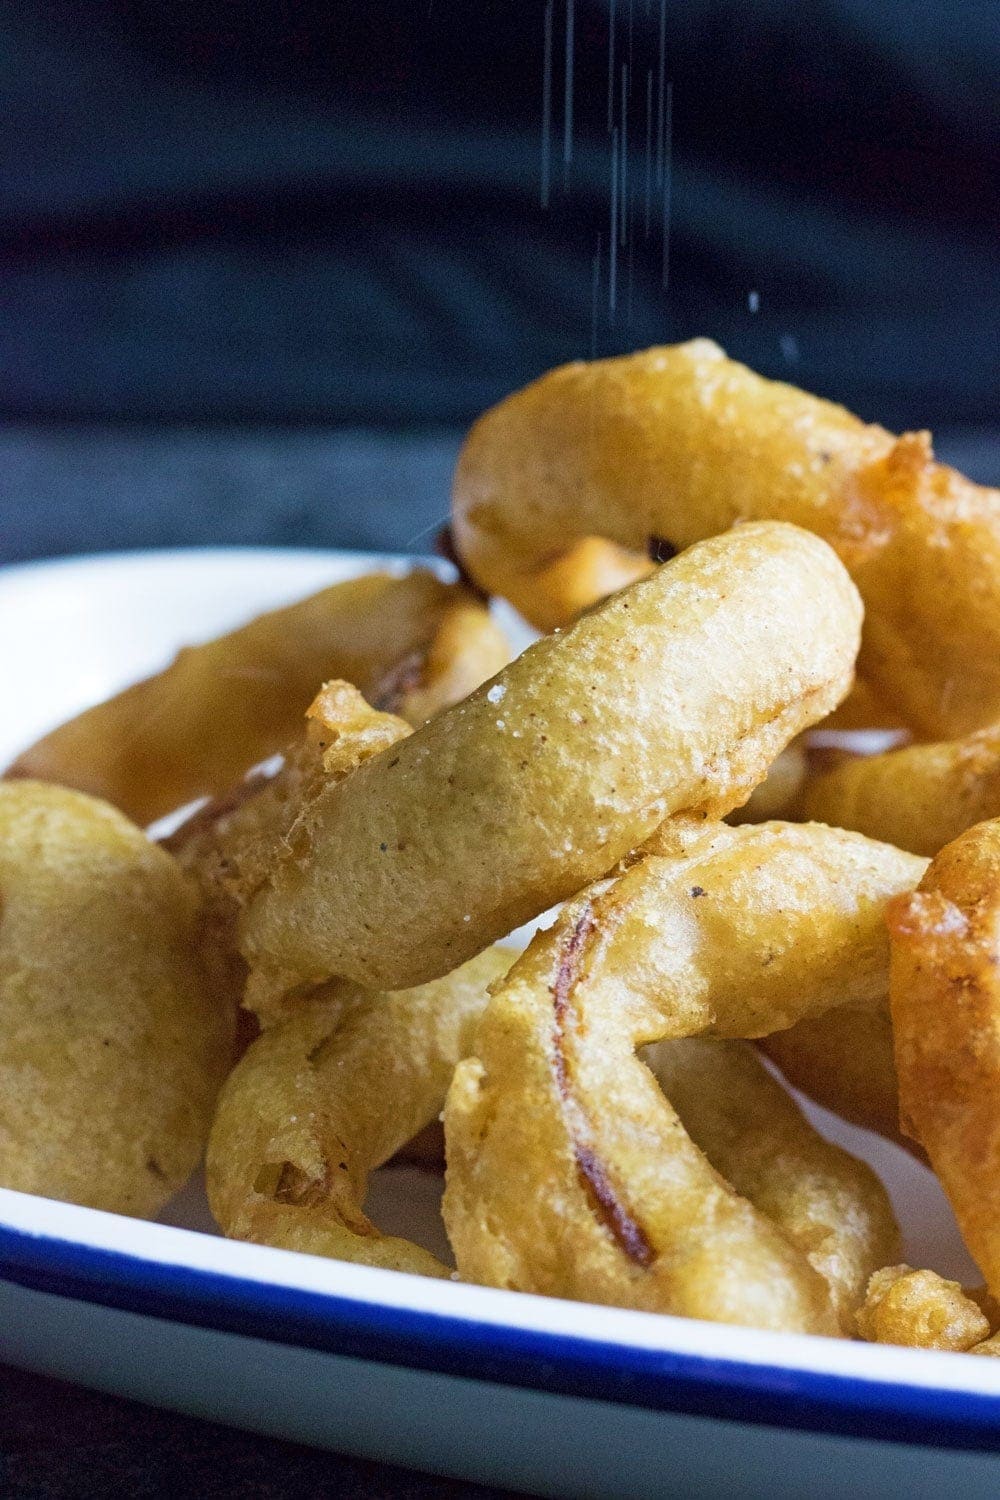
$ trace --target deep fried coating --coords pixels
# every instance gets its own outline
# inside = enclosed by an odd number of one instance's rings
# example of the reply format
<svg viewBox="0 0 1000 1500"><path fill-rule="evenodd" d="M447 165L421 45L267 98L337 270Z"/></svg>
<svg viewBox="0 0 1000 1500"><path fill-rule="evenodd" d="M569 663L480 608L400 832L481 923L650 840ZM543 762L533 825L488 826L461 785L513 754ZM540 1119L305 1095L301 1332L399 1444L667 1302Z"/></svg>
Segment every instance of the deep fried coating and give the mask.
<svg viewBox="0 0 1000 1500"><path fill-rule="evenodd" d="M599 537L585 537L538 571L534 580L536 597L546 598L550 596L559 601L559 623L566 624L601 600L638 579L648 576L656 564L644 554L640 556ZM658 561L665 561L673 554L670 548Z"/></svg>
<svg viewBox="0 0 1000 1500"><path fill-rule="evenodd" d="M958 1282L945 1279L931 1270L916 1270L904 1264L885 1266L871 1277L864 1303L857 1316L857 1328L861 1337L870 1342L953 1352L973 1350L989 1335L989 1322L977 1304L963 1290Z"/></svg>
<svg viewBox="0 0 1000 1500"><path fill-rule="evenodd" d="M994 1296L1000 1296L1000 918L1000 821L993 819L969 830L936 855L916 892L893 903L888 914L892 945L891 1004L903 1128L922 1143L949 1199L965 1241Z"/></svg>
<svg viewBox="0 0 1000 1500"><path fill-rule="evenodd" d="M909 865L908 856L839 831L785 824L717 829L690 844L687 858L646 857L616 880L592 888L565 909L554 928L539 935L494 992L477 1036L476 1056L458 1067L444 1113L449 1167L444 1216L460 1271L468 1280L568 1297L775 1328L836 1332L841 1299L774 1221L716 1175L633 1050L654 1041L701 1034L754 1037L844 999L873 1002L885 991L887 959L882 910Z"/></svg>
<svg viewBox="0 0 1000 1500"><path fill-rule="evenodd" d="M197 956L198 908L195 893L174 861L112 807L76 792L24 780L0 785L0 1185L134 1216L154 1216L196 1167L207 1135L215 1096L231 1059L234 1009L211 993Z"/></svg>
<svg viewBox="0 0 1000 1500"><path fill-rule="evenodd" d="M707 339L618 358L563 366L506 399L476 422L459 458L453 493L453 534L462 562L479 585L509 598L525 616L546 629L566 621L575 603L551 586L560 557L582 537L604 537L639 554L656 537L679 549L747 520L784 519L816 532L834 547L858 584L866 606L859 672L906 723L928 736L959 735L1000 719L1000 497L934 461L927 433L894 436L792 386L763 379L732 360Z"/></svg>
<svg viewBox="0 0 1000 1500"><path fill-rule="evenodd" d="M1000 729L995 725L959 740L912 745L875 755L846 755L836 764L808 778L799 806L804 817L853 829L930 857L974 824L1000 815Z"/></svg>
<svg viewBox="0 0 1000 1500"><path fill-rule="evenodd" d="M279 856L297 847L297 825L321 791L352 773L358 766L412 732L404 720L371 707L352 684L338 681L325 684L307 711L302 737L285 751L282 763L273 775L252 774L226 797L209 802L164 842L199 887L203 902L204 949L218 988L242 997L262 1025L271 1025L287 1012L281 995L251 982L247 993L248 969L238 950L236 927L238 913L264 882Z"/></svg>
<svg viewBox="0 0 1000 1500"><path fill-rule="evenodd" d="M791 1085L843 1119L881 1135L912 1152L920 1150L899 1129L899 1098L894 1056L892 1027L887 1002L877 1008L841 1006L760 1040L759 1045ZM917 866L909 883L914 885L921 871Z"/></svg>
<svg viewBox="0 0 1000 1500"><path fill-rule="evenodd" d="M781 752L769 769L766 777L754 791L746 804L729 815L732 823L761 822L789 816L797 805L806 775L806 751L802 741L796 741Z"/></svg>
<svg viewBox="0 0 1000 1500"><path fill-rule="evenodd" d="M679 1117L684 1129L722 1178L780 1229L828 1284L841 1331L849 1336L872 1273L899 1253L899 1233L886 1192L870 1168L824 1138L815 1130L789 1095L762 1065L750 1044L711 1038L691 1038L652 1045L642 1055Z"/></svg>
<svg viewBox="0 0 1000 1500"><path fill-rule="evenodd" d="M210 1205L220 1227L230 1237L401 1270L445 1277L449 1272L435 1257L409 1241L380 1234L363 1212L368 1176L439 1114L455 1064L470 1051L474 1027L485 1005L487 984L503 975L514 954L494 947L445 978L415 990L386 994L367 993L344 983L301 1002L291 1017L263 1034L250 1048L223 1088L210 1139L205 1173Z"/></svg>
<svg viewBox="0 0 1000 1500"><path fill-rule="evenodd" d="M241 951L278 992L337 973L372 988L401 987L433 978L600 875L676 811L722 814L744 800L784 744L840 700L849 685L859 623L858 598L845 572L825 544L794 528L765 522L710 540L614 596L567 631L539 641L488 685L315 799L296 829L301 843L277 866L241 918Z"/></svg>
<svg viewBox="0 0 1000 1500"><path fill-rule="evenodd" d="M197 798L225 794L253 766L285 747L298 733L303 713L324 679L339 677L354 682L372 703L418 724L446 703L455 702L509 661L509 647L485 607L461 586L447 584L419 569L403 577L375 573L333 586L295 604L261 616L225 636L181 651L171 666L63 724L20 755L6 774L71 785L114 803L143 825Z"/></svg>

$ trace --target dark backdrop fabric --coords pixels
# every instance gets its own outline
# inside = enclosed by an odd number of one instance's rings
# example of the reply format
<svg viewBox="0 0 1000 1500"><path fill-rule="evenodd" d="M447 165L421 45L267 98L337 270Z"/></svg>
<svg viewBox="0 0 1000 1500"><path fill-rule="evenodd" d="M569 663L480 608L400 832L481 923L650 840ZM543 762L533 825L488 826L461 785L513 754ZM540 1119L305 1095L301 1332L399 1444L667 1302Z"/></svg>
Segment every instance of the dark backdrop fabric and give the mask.
<svg viewBox="0 0 1000 1500"><path fill-rule="evenodd" d="M665 8L665 73L673 88L669 289L663 290L658 198L645 236L645 90L650 84L656 135L659 0L617 0L616 69L629 58L631 252L620 246L616 319L609 311L608 0L575 0L573 159L565 181L562 161L565 0L553 0L552 190L549 209L540 206L544 0L12 0L0 12L0 415L30 418L458 425L510 388L564 359L706 333L768 374L784 375L893 425L977 424L994 417L998 374L997 167L1000 138L1000 8L991 0L671 0ZM594 257L603 232L595 321Z"/></svg>

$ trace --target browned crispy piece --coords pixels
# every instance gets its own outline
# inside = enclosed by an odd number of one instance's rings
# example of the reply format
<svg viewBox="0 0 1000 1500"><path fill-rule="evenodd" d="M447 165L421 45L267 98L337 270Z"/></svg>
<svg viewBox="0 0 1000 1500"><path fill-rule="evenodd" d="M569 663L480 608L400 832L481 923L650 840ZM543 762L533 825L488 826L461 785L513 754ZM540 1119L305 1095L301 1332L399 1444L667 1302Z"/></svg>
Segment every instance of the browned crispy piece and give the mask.
<svg viewBox="0 0 1000 1500"><path fill-rule="evenodd" d="M565 365L507 398L473 425L459 460L453 488L453 539L468 573L482 586L511 600L524 615L545 629L567 622L577 600L558 588L558 559L584 537L600 537L639 554L654 537L678 550L747 520L778 519L814 530L835 548L861 590L866 612L859 673L900 722L930 737L959 735L1000 720L1000 492L976 485L934 459L928 433L894 435L787 384L763 379L727 357L714 343L701 339L618 358Z"/></svg>
<svg viewBox="0 0 1000 1500"><path fill-rule="evenodd" d="M225 795L251 767L280 751L297 735L304 712L324 680L339 677L354 683L372 703L418 724L444 704L458 700L508 661L509 648L485 606L461 586L445 584L426 571L416 570L400 578L380 572L338 584L287 607L259 616L226 636L182 650L168 668L68 721L22 753L6 774L68 784L116 804L138 823L149 823L199 797Z"/></svg>
<svg viewBox="0 0 1000 1500"><path fill-rule="evenodd" d="M612 597L565 632L544 638L472 696L318 796L296 826L296 842L240 917L240 941L262 993L282 993L338 973L372 988L409 986L437 976L607 870L677 811L722 814L745 799L783 745L842 698L851 680L860 617L856 592L831 550L805 531L765 522L705 542Z"/></svg>
<svg viewBox="0 0 1000 1500"><path fill-rule="evenodd" d="M888 914L892 945L891 1003L903 1127L923 1145L951 1203L962 1234L993 1295L1000 1296L1000 821L992 820L968 830L936 855L916 892L893 903Z"/></svg>
<svg viewBox="0 0 1000 1500"><path fill-rule="evenodd" d="M634 1052L650 1042L697 1036L753 1037L825 1008L848 993L860 1004L885 992L887 959L882 913L908 857L839 831L776 824L714 830L691 838L684 857L647 856L615 880L592 887L564 909L554 927L538 936L493 993L478 1033L475 1055L457 1068L445 1111L448 1170L444 1216L460 1272L470 1280L553 1295L768 1327L834 1333L857 1298L880 1248L896 1242L885 1194L862 1168L848 1177L811 1157L823 1181L810 1185L802 1154L793 1170L788 1133L800 1129L752 1073L738 1087L757 1102L753 1126L771 1130L770 1151L752 1156L725 1113L709 1124L697 1106L696 1082L677 1112ZM864 1229L851 1245L840 1227L838 1275L820 1249L833 1247L838 1213ZM743 1191L714 1170L730 1165Z"/></svg>

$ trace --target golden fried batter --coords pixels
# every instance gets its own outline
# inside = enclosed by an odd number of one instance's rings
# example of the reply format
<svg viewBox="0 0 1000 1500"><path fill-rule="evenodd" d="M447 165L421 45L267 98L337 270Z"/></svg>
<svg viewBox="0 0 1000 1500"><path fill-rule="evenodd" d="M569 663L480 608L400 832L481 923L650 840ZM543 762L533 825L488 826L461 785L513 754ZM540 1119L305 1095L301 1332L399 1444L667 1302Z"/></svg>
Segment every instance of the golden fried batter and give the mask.
<svg viewBox="0 0 1000 1500"><path fill-rule="evenodd" d="M700 339L620 358L563 366L504 400L473 425L459 460L453 490L453 534L462 562L479 585L509 598L525 616L546 629L567 622L577 601L560 589L558 559L582 537L604 537L639 555L655 537L679 549L747 520L782 519L814 531L833 546L856 580L866 606L859 672L906 723L928 736L959 735L1000 719L1000 495L935 462L927 433L894 435L789 385L763 379L725 356L713 342Z"/></svg>
<svg viewBox="0 0 1000 1500"><path fill-rule="evenodd" d="M338 677L354 682L372 703L418 724L446 703L455 702L506 664L511 652L486 608L461 586L445 584L423 570L400 577L376 573L335 585L295 604L261 616L225 636L181 651L171 666L63 724L20 755L6 774L62 783L107 799L140 823L147 824L197 798L225 794L253 766L282 749L298 734L303 714L324 679Z"/></svg>
<svg viewBox="0 0 1000 1500"><path fill-rule="evenodd" d="M870 1167L824 1139L759 1060L750 1044L713 1038L688 1038L650 1046L642 1054L689 1136L724 1180L771 1220L827 1282L841 1331L849 1336L871 1275L899 1252L898 1229L885 1191Z"/></svg>
<svg viewBox="0 0 1000 1500"><path fill-rule="evenodd" d="M916 1270L904 1264L886 1266L871 1277L864 1304L856 1317L859 1335L869 1342L954 1352L973 1351L989 1334L988 1320L977 1304L963 1290L958 1282L948 1280L929 1270Z"/></svg>
<svg viewBox="0 0 1000 1500"><path fill-rule="evenodd" d="M903 1127L923 1145L949 1199L965 1241L994 1297L1000 1297L1000 856L1000 820L992 820L970 829L936 855L916 892L893 903L888 914L892 945L891 1005Z"/></svg>
<svg viewBox="0 0 1000 1500"><path fill-rule="evenodd" d="M759 1046L778 1067L786 1080L815 1102L852 1123L872 1131L913 1152L920 1150L899 1129L899 1097L894 1055L892 1026L887 1001L877 1007L838 1006L822 1015L811 1017L760 1040ZM918 863L911 870L905 884L914 885L922 872Z"/></svg>
<svg viewBox="0 0 1000 1500"><path fill-rule="evenodd" d="M1000 814L1000 729L995 725L956 741L912 745L872 756L845 755L837 764L808 778L799 808L804 817L853 829L930 857L974 824Z"/></svg>
<svg viewBox="0 0 1000 1500"><path fill-rule="evenodd" d="M235 1008L212 994L197 955L199 926L196 895L173 859L110 806L76 792L28 781L0 784L0 1185L135 1216L153 1217L195 1169L206 1139L215 1097L231 1059Z"/></svg>
<svg viewBox="0 0 1000 1500"><path fill-rule="evenodd" d="M693 810L717 816L743 801L788 740L840 701L850 683L860 615L856 592L834 554L812 535L784 525L763 522L703 543L616 595L564 633L544 638L477 692L312 801L297 827L297 841L241 916L241 947L252 968L279 993L338 973L372 988L407 986L433 978L609 869L674 812Z"/></svg>
<svg viewBox="0 0 1000 1500"><path fill-rule="evenodd" d="M450 1274L435 1258L412 1242L380 1234L363 1212L368 1176L439 1114L455 1064L470 1051L474 1027L485 1005L487 984L503 975L515 955L494 947L452 974L415 990L386 994L367 993L347 984L333 986L300 1003L290 1017L263 1034L248 1051L223 1088L210 1140L205 1174L211 1208L221 1228L229 1237L439 1277Z"/></svg>
<svg viewBox="0 0 1000 1500"><path fill-rule="evenodd" d="M774 1328L836 1332L844 1306L844 1280L834 1287L774 1219L720 1177L705 1158L633 1050L651 1042L686 1036L759 1036L843 1000L873 1003L885 992L887 959L882 909L908 875L909 857L841 831L774 824L718 829L690 841L686 858L646 857L616 880L596 886L565 908L554 928L539 935L494 993L480 1027L475 1056L458 1067L445 1110L448 1168L445 1219L460 1271L469 1280L555 1295ZM857 1202L873 1215L868 1247L892 1241L891 1216L867 1175ZM738 1153L729 1159L765 1202L778 1177L752 1171ZM817 1214L829 1225L829 1200Z"/></svg>

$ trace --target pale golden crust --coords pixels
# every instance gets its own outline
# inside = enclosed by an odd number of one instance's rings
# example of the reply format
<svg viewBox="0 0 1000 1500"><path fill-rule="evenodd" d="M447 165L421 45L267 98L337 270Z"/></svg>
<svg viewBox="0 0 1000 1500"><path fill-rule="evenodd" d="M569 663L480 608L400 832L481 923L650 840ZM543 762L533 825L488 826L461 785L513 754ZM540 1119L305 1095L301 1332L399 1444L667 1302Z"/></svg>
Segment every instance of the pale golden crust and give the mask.
<svg viewBox="0 0 1000 1500"><path fill-rule="evenodd" d="M872 1276L863 1305L857 1316L858 1333L866 1341L951 1352L993 1352L982 1348L975 1349L989 1334L989 1322L977 1303L965 1293L958 1282L948 1280L929 1270L916 1270L904 1264L885 1266Z"/></svg>
<svg viewBox="0 0 1000 1500"><path fill-rule="evenodd" d="M1000 1297L1000 968L1000 822L994 819L969 830L937 854L916 892L893 903L889 918L892 943L891 1004L903 1126L922 1143L951 1203L963 1236L993 1295Z"/></svg>
<svg viewBox="0 0 1000 1500"><path fill-rule="evenodd" d="M417 723L492 675L509 659L509 647L485 607L461 586L446 584L418 569L402 578L377 573L338 584L286 608L262 615L225 636L181 651L171 666L63 724L20 755L6 774L57 782L103 797L144 825L199 797L225 794L249 769L285 747L298 733L303 714L323 680L339 676L353 682L373 703Z"/></svg>
<svg viewBox="0 0 1000 1500"><path fill-rule="evenodd" d="M556 560L581 537L602 537L640 553L655 536L680 549L745 520L786 520L814 531L834 547L857 581L867 608L859 672L903 720L929 735L960 734L1000 718L1000 497L935 462L925 433L897 439L836 406L784 384L764 380L701 339L620 358L563 366L508 398L476 422L460 455L453 492L453 531L458 551L471 576L547 629L570 618L572 601L536 583L556 576Z"/></svg>
<svg viewBox="0 0 1000 1500"><path fill-rule="evenodd" d="M194 1171L206 1139L215 1095L231 1060L234 1008L212 993L197 956L198 914L196 896L175 862L113 808L79 793L26 780L0 786L0 1184L134 1216L153 1216Z"/></svg>
<svg viewBox="0 0 1000 1500"><path fill-rule="evenodd" d="M308 983L338 972L373 988L423 983L600 875L676 811L721 814L745 799L782 746L841 699L850 682L860 610L847 575L828 547L795 528L765 522L710 540L617 595L565 632L539 641L492 682L311 803L303 853L280 864L241 918L241 947L253 968L282 970L288 983Z"/></svg>
<svg viewBox="0 0 1000 1500"><path fill-rule="evenodd" d="M701 1034L755 1036L826 1008L844 996L873 1004L885 991L887 958L882 912L887 898L905 882L909 857L835 830L765 825L716 829L678 858L646 857L614 882L593 889L568 906L551 932L540 934L492 995L472 1058L458 1067L445 1110L448 1168L445 1219L461 1273L471 1280L558 1295L770 1327L831 1332L840 1326L829 1284L773 1221L716 1175L633 1050L653 1041Z"/></svg>
<svg viewBox="0 0 1000 1500"><path fill-rule="evenodd" d="M293 1014L257 1039L230 1077L221 1094L208 1148L206 1179L212 1212L226 1235L270 1245L430 1275L447 1276L448 1270L426 1251L408 1241L380 1234L362 1211L369 1175L438 1115L456 1062L469 1052L475 1025L485 1005L487 984L504 974L514 955L491 948L446 978L415 990L385 994L366 993L350 985L336 985L299 1003Z"/></svg>
<svg viewBox="0 0 1000 1500"><path fill-rule="evenodd" d="M750 1044L713 1038L690 1038L653 1045L642 1054L692 1140L731 1187L771 1220L827 1283L841 1331L849 1336L872 1273L899 1254L899 1233L885 1190L869 1167L824 1139L808 1122L796 1104L762 1064Z"/></svg>
<svg viewBox="0 0 1000 1500"><path fill-rule="evenodd" d="M809 777L800 800L801 816L853 829L930 857L974 824L1000 815L1000 728L993 726L959 740L913 745L874 756L844 756L838 763Z"/></svg>
<svg viewBox="0 0 1000 1500"><path fill-rule="evenodd" d="M371 707L352 684L338 681L325 684L307 711L302 738L285 750L281 765L270 778L254 773L225 797L208 802L164 843L196 881L203 900L204 949L218 986L242 998L263 1026L272 1024L285 1014L285 986L259 974L251 976L237 948L236 926L238 913L266 881L277 860L296 850L300 822L308 822L310 805L320 793L411 732L404 720Z"/></svg>

